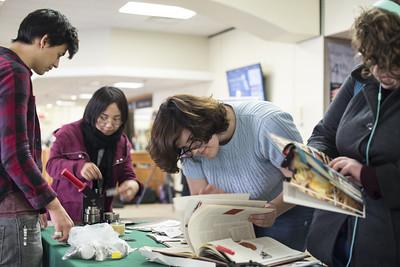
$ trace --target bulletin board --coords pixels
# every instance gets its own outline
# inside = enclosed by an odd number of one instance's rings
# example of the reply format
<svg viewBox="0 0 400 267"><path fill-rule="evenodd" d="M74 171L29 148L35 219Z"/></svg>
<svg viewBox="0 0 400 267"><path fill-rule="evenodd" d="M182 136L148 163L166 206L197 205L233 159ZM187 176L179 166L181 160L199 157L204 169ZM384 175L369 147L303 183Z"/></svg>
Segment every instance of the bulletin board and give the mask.
<svg viewBox="0 0 400 267"><path fill-rule="evenodd" d="M329 68L329 82L330 100L331 102L339 90L346 77L350 74L353 69L358 63L358 61L355 56L355 52L351 46L351 42L348 40L329 38L327 41L327 45Z"/></svg>

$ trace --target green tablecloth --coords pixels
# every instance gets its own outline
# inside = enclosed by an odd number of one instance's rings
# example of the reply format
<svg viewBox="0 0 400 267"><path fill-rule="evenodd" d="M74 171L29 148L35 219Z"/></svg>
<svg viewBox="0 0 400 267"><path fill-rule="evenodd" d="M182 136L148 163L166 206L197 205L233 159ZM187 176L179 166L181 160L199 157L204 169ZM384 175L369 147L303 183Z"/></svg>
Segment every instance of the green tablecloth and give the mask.
<svg viewBox="0 0 400 267"><path fill-rule="evenodd" d="M138 266L153 267L159 267L163 265L147 261L137 250L124 258L116 260L108 260L100 262L93 260L88 260L72 259L62 260L62 258L69 246L54 240L51 237L54 231L54 227L49 227L42 231L42 240L44 253L43 256L43 267L81 267L85 266L122 267L134 267ZM145 233L137 231L132 231L132 233L124 235L127 237L133 238L137 241L127 242L133 248L145 246L161 247L163 246L145 235Z"/></svg>

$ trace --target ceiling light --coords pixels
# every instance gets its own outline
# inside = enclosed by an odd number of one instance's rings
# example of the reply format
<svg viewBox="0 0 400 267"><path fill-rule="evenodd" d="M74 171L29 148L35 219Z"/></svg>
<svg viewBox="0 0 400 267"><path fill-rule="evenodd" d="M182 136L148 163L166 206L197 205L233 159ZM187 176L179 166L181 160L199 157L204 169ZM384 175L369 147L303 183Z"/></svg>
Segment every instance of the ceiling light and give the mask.
<svg viewBox="0 0 400 267"><path fill-rule="evenodd" d="M114 86L119 88L134 89L142 88L144 85L143 83L137 82L116 82L118 83L114 83Z"/></svg>
<svg viewBox="0 0 400 267"><path fill-rule="evenodd" d="M188 19L197 14L191 10L176 6L157 4L138 2L129 2L122 6L119 10L120 13L123 13L139 15L152 16L172 18L179 19Z"/></svg>
<svg viewBox="0 0 400 267"><path fill-rule="evenodd" d="M76 103L72 101L68 101L58 100L57 102L56 100L56 105L61 106L74 106L75 104Z"/></svg>
<svg viewBox="0 0 400 267"><path fill-rule="evenodd" d="M79 99L91 99L92 95L93 94L83 93L81 94L79 94Z"/></svg>

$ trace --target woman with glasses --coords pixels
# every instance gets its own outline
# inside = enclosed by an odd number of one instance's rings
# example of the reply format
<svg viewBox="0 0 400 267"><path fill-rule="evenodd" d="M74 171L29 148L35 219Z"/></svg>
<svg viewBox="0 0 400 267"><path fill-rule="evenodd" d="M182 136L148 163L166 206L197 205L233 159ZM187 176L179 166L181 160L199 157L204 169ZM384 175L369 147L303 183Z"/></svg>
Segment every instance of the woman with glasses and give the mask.
<svg viewBox="0 0 400 267"><path fill-rule="evenodd" d="M252 215L250 219L256 227L257 236L270 236L295 249L304 250L306 237L313 210L302 207L294 207L283 203L281 194L283 175L280 169L280 165L283 158L280 151L269 141L269 134L274 133L283 137L301 142L301 137L296 128L290 115L282 111L271 103L264 101L255 101L229 105L221 103L211 98L186 95L177 95L168 98L160 107L153 125L149 150L154 161L165 171L174 173L178 171L177 161L181 161L183 172L187 179L191 194L230 193L249 193L252 199L265 200L270 201L270 206L275 208L273 213Z"/></svg>
<svg viewBox="0 0 400 267"><path fill-rule="evenodd" d="M349 74L338 93L321 120L315 127L309 141L309 145L327 154L333 159L329 165L350 179L360 183L363 189L363 196L365 207L365 219L327 211L316 211L310 230L307 248L312 255L330 266L343 267L400 266L400 95L400 1L381 0L375 3L372 8L363 10L353 23L352 32L352 43L355 51L359 53L362 63Z"/></svg>
<svg viewBox="0 0 400 267"><path fill-rule="evenodd" d="M72 172L76 177L89 184L91 188L104 196L104 212L111 211L113 197L104 195L106 190L115 188L123 201L131 201L140 191L141 185L136 179L130 156L131 146L126 135L122 132L128 116L128 105L125 95L120 89L113 87L102 87L96 91L86 106L82 120L65 125L53 133L56 139L51 148L50 155L46 168L53 181L52 186L70 217L76 222L82 222L83 195L66 179L61 174L62 170L66 168Z"/></svg>

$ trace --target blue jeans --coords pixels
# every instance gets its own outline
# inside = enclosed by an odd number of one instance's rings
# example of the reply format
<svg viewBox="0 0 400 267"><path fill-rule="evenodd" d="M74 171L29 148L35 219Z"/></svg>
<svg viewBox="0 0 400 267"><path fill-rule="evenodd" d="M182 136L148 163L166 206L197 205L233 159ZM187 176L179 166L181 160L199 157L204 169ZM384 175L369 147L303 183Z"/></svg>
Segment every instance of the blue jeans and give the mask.
<svg viewBox="0 0 400 267"><path fill-rule="evenodd" d="M306 247L306 240L309 229L311 223L314 210L310 208L299 206L295 206L277 218L273 226L268 228L265 228L254 226L256 235L258 237L267 236L271 237L288 246L294 249L301 251L305 251Z"/></svg>
<svg viewBox="0 0 400 267"><path fill-rule="evenodd" d="M12 217L0 217L0 266L15 267L42 267L42 255L43 253L41 237L41 232L38 218L38 214L34 214L30 215L16 215Z"/></svg>

